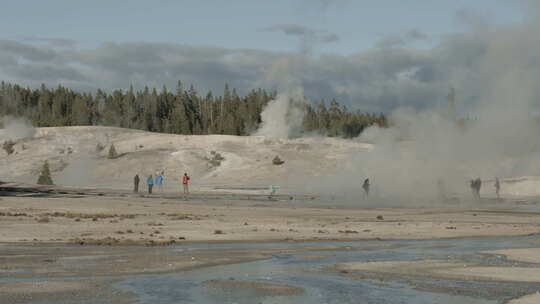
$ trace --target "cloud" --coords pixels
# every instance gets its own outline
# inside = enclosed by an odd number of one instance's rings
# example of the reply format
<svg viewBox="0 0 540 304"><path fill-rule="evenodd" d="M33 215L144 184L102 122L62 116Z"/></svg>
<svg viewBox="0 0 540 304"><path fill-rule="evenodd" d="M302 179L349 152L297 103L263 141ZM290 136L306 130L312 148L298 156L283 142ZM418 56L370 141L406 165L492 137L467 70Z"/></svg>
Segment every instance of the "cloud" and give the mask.
<svg viewBox="0 0 540 304"><path fill-rule="evenodd" d="M49 48L45 48L11 40L0 40L0 54L11 54L25 60L34 61L50 61L55 59L56 53L55 51Z"/></svg>
<svg viewBox="0 0 540 304"><path fill-rule="evenodd" d="M301 0L296 3L296 10L300 12L304 12L307 10L314 10L320 13L324 13L333 8L341 8L346 6L351 0Z"/></svg>
<svg viewBox="0 0 540 304"><path fill-rule="evenodd" d="M456 11L455 16L456 21L460 24L464 24L468 26L474 27L479 26L486 26L492 23L493 21L492 17L484 13L482 13L476 10L463 8Z"/></svg>
<svg viewBox="0 0 540 304"><path fill-rule="evenodd" d="M274 25L267 28L263 29L263 31L277 31L282 32L287 35L291 35L300 36L313 33L314 31L306 27L300 25L294 24L277 24L279 25Z"/></svg>
<svg viewBox="0 0 540 304"><path fill-rule="evenodd" d="M260 31L267 32L281 32L286 35L298 37L300 42L300 52L305 55L311 55L313 49L317 44L324 43L331 43L339 41L339 36L333 33L329 33L325 31L312 29L307 27L295 24L278 24L263 29Z"/></svg>
<svg viewBox="0 0 540 304"><path fill-rule="evenodd" d="M538 25L533 19L516 25L473 28L467 32L443 37L435 47L418 49L406 43L398 47L378 47L350 55L323 54L318 56L303 56L295 52L276 52L248 49L229 49L206 46L196 46L162 43L105 43L95 48L61 49L46 45L35 45L24 42L0 40L0 76L5 80L36 87L43 83L53 87L61 84L82 90L127 88L132 83L137 89L145 86L174 88L178 80L195 85L200 91L211 90L219 94L226 83L243 93L258 87L272 89L292 85L304 88L305 96L314 100L334 98L352 107L366 111L387 112L398 107L431 108L443 104L450 87L456 87L458 110L464 115L476 115L475 110L481 105L490 104L506 106L510 111L537 108L540 100L540 87L535 83L540 77L540 39L537 34ZM274 30L299 35L312 30L295 26L272 26ZM420 32L409 31L400 35L401 39L415 41L429 38Z"/></svg>
<svg viewBox="0 0 540 304"><path fill-rule="evenodd" d="M76 46L77 42L73 40L62 38L40 37L24 37L20 40L30 42L44 43L49 45L52 46L63 48L72 48Z"/></svg>
<svg viewBox="0 0 540 304"><path fill-rule="evenodd" d="M339 41L340 37L336 34L328 34L326 35L321 35L319 41L320 41L324 43L330 43Z"/></svg>
<svg viewBox="0 0 540 304"><path fill-rule="evenodd" d="M425 41L431 39L428 35L415 29L413 29L400 34L389 35L377 43L377 46L381 48L402 47L406 46L412 42L421 41Z"/></svg>

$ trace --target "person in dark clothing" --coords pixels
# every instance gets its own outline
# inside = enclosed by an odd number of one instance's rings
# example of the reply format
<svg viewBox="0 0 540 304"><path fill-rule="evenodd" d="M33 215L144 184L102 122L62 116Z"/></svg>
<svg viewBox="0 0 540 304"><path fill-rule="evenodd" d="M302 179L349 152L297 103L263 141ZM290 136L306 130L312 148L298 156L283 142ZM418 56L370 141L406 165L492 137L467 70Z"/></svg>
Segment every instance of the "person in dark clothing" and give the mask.
<svg viewBox="0 0 540 304"><path fill-rule="evenodd" d="M149 175L147 179L148 191L149 194L152 194L152 190L154 182L153 177L152 175Z"/></svg>
<svg viewBox="0 0 540 304"><path fill-rule="evenodd" d="M498 178L499 177L496 177L494 186L496 191L497 198L499 199L500 197L500 182Z"/></svg>
<svg viewBox="0 0 540 304"><path fill-rule="evenodd" d="M476 178L478 179L471 180L470 185L473 195L474 198L476 199L480 199L480 191L482 182L480 178Z"/></svg>
<svg viewBox="0 0 540 304"><path fill-rule="evenodd" d="M362 187L364 191L366 196L369 196L370 182L368 177L367 179L365 179L363 184Z"/></svg>
<svg viewBox="0 0 540 304"><path fill-rule="evenodd" d="M480 199L480 189L481 191L482 182L480 178L477 178L476 181L476 190L477 198Z"/></svg>
<svg viewBox="0 0 540 304"><path fill-rule="evenodd" d="M140 179L138 174L137 173L134 177L134 193L138 193L139 183L140 183Z"/></svg>

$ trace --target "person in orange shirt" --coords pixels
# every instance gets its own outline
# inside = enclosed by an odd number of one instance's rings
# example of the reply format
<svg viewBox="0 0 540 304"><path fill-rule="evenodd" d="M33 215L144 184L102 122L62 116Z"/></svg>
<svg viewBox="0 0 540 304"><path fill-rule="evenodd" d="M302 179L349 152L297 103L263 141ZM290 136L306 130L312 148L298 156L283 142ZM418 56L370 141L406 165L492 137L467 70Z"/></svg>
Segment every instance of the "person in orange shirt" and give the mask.
<svg viewBox="0 0 540 304"><path fill-rule="evenodd" d="M184 194L189 194L189 190L188 185L190 178L187 174L188 173L184 173L184 177L183 175L182 180Z"/></svg>

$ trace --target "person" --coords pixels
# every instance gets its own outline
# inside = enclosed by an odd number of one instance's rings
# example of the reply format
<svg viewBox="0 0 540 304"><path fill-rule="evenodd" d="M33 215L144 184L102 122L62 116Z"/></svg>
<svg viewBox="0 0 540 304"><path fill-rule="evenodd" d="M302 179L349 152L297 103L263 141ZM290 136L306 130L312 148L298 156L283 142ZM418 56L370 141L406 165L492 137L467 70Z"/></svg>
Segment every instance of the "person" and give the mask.
<svg viewBox="0 0 540 304"><path fill-rule="evenodd" d="M190 179L190 177L186 174L188 173L184 173L184 177L183 175L182 180L184 194L189 194L188 184Z"/></svg>
<svg viewBox="0 0 540 304"><path fill-rule="evenodd" d="M477 178L476 181L476 190L477 198L480 199L480 193L482 182L480 178Z"/></svg>
<svg viewBox="0 0 540 304"><path fill-rule="evenodd" d="M471 181L470 179L470 187L472 192L473 198L476 198L476 182L473 178Z"/></svg>
<svg viewBox="0 0 540 304"><path fill-rule="evenodd" d="M138 174L137 173L134 177L134 193L138 193L138 191L140 179Z"/></svg>
<svg viewBox="0 0 540 304"><path fill-rule="evenodd" d="M153 177L154 176L150 175L147 177L148 193L148 194L152 194L152 190L154 182Z"/></svg>
<svg viewBox="0 0 540 304"><path fill-rule="evenodd" d="M270 192L270 196L272 196L276 194L277 192L278 187L273 185L270 185L270 189L269 187Z"/></svg>
<svg viewBox="0 0 540 304"><path fill-rule="evenodd" d="M495 185L494 185L495 187L496 193L498 200L500 197L500 183L498 178L497 176L495 180Z"/></svg>
<svg viewBox="0 0 540 304"><path fill-rule="evenodd" d="M156 174L155 183L158 188L158 191L161 192L163 192L163 178L162 173L159 172Z"/></svg>
<svg viewBox="0 0 540 304"><path fill-rule="evenodd" d="M369 196L369 192L370 184L369 178L366 178L364 181L364 182L362 187L364 191L366 196Z"/></svg>

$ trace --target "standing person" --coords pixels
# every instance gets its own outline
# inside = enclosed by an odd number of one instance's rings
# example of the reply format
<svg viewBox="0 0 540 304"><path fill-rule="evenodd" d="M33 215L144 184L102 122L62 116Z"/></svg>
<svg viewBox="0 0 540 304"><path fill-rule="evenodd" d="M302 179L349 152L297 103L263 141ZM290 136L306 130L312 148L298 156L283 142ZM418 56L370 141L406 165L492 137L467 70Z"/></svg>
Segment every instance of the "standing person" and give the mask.
<svg viewBox="0 0 540 304"><path fill-rule="evenodd" d="M480 178L477 178L476 181L476 190L477 198L480 199L480 193L482 182Z"/></svg>
<svg viewBox="0 0 540 304"><path fill-rule="evenodd" d="M499 200L500 196L500 183L498 177L496 177L495 181L495 185L494 185L496 192L497 197Z"/></svg>
<svg viewBox="0 0 540 304"><path fill-rule="evenodd" d="M183 178L182 176L182 181L184 194L189 194L188 184L190 179L190 177L186 174L188 173L184 173Z"/></svg>
<svg viewBox="0 0 540 304"><path fill-rule="evenodd" d="M470 187L472 192L473 198L476 198L477 197L476 192L476 180L472 179L474 180L470 180Z"/></svg>
<svg viewBox="0 0 540 304"><path fill-rule="evenodd" d="M154 182L153 177L154 176L150 175L147 177L148 193L148 194L152 194L152 190Z"/></svg>
<svg viewBox="0 0 540 304"><path fill-rule="evenodd" d="M159 172L156 174L155 183L158 188L158 191L161 192L163 192L163 177Z"/></svg>
<svg viewBox="0 0 540 304"><path fill-rule="evenodd" d="M138 193L138 191L140 179L138 174L137 173L134 177L134 181L133 179L134 185L134 193Z"/></svg>
<svg viewBox="0 0 540 304"><path fill-rule="evenodd" d="M366 196L369 196L370 183L369 178L366 178L363 183L362 187L364 191Z"/></svg>

